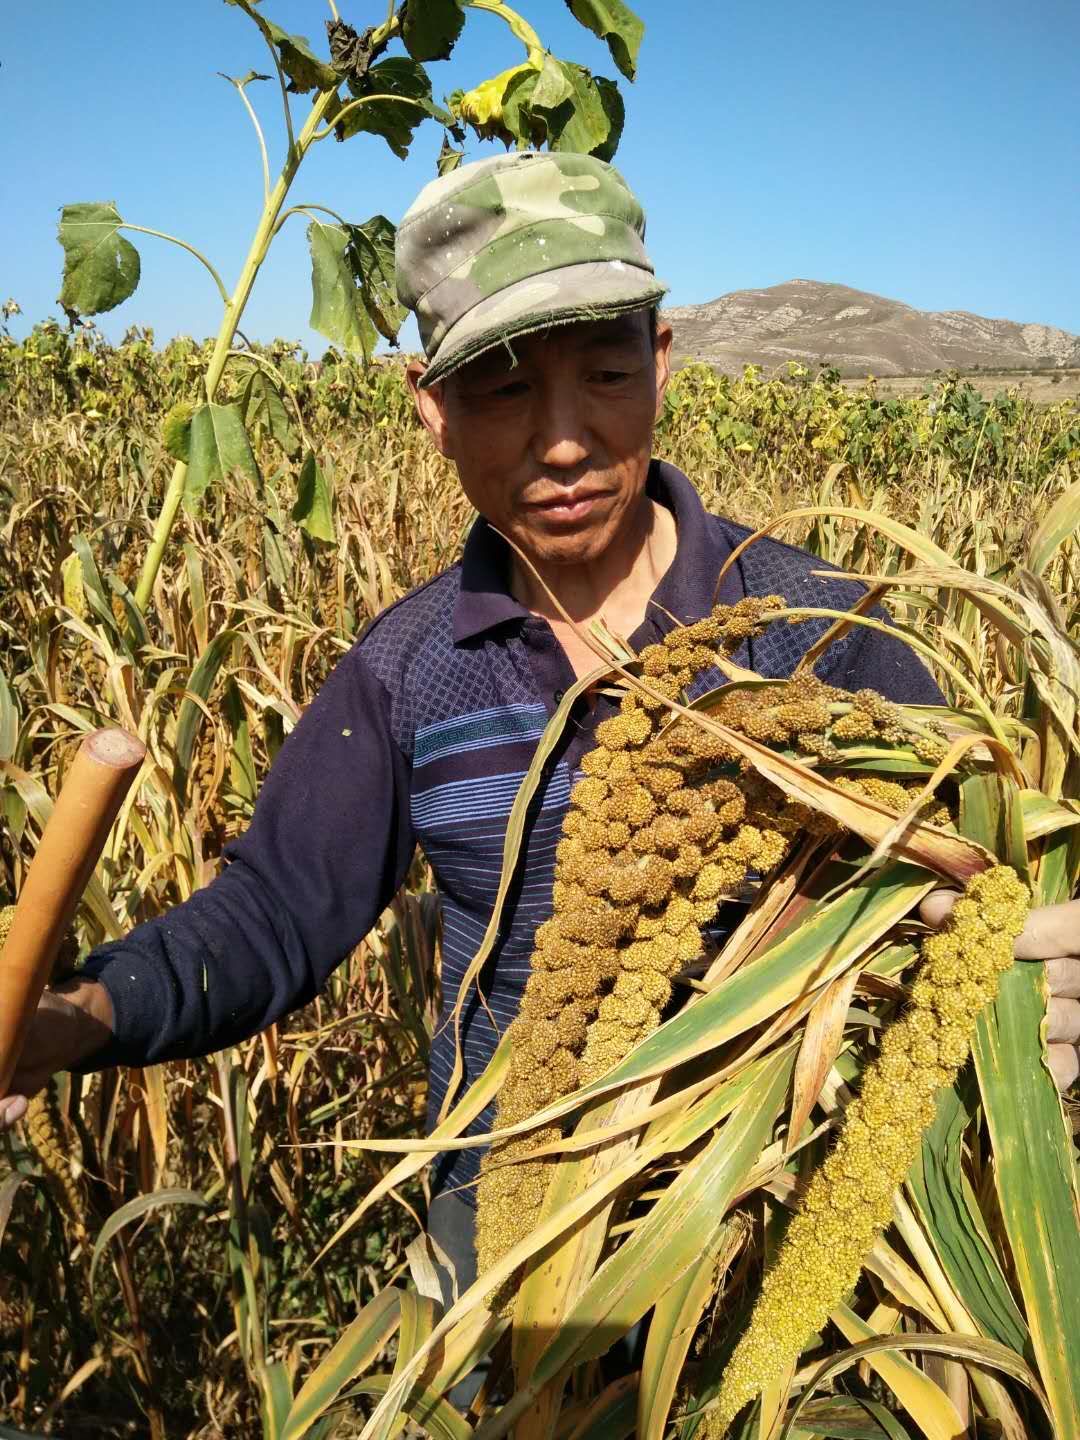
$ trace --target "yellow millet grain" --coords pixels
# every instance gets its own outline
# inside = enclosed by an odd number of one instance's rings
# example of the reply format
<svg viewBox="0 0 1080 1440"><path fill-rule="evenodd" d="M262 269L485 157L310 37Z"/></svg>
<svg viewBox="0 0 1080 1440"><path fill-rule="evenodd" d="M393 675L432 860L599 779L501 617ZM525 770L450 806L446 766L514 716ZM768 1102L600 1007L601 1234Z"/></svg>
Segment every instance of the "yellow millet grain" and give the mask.
<svg viewBox="0 0 1080 1440"><path fill-rule="evenodd" d="M942 1025L937 1016L935 962L931 959L923 971L931 980L929 1003L916 1003L888 1029L882 1041L882 1058L867 1068L859 1097L850 1105L836 1148L810 1183L804 1200L789 1227L777 1261L765 1277L751 1320L725 1371L715 1409L707 1414L701 1433L709 1440L722 1436L741 1409L784 1371L857 1281L874 1236L890 1222L893 1195L917 1155L923 1131L935 1115L937 1089L951 1082L966 1057L982 1004L972 1005ZM969 881L960 918L950 917L947 933L964 941L966 927L988 924L1010 944L1000 947L991 985L975 988L989 1001L997 991L998 975L1012 963L1012 943L1023 928L1031 898L1013 869L996 865ZM910 1070L897 1066L899 1056L908 1056ZM928 940L923 952L937 950Z"/></svg>
<svg viewBox="0 0 1080 1440"><path fill-rule="evenodd" d="M893 781L877 775L842 775L834 778L833 783L847 792L861 794L903 814L909 809L913 799L923 788L920 781ZM941 826L952 823L954 816L948 804L931 797L920 807L919 819L925 823Z"/></svg>
<svg viewBox="0 0 1080 1440"><path fill-rule="evenodd" d="M738 759L725 743L688 721L669 722L663 699L627 692L615 714L596 727L596 746L583 760L556 852L553 916L536 931L531 971L514 1036L508 1077L498 1100L496 1127L520 1123L552 1100L616 1065L658 1023L675 977L701 950L700 926L713 917L721 896L739 888L750 866L767 873L786 853L800 817L785 811L785 802L743 773L736 779L717 777L716 767ZM550 1167L527 1158L540 1145L556 1142L562 1132L554 1126L507 1142L496 1142L481 1167L478 1195L477 1251L481 1270L488 1268L535 1224ZM758 634L784 600L773 595L745 600L671 634L639 656L641 673L658 696L677 697L694 676L713 665L718 651L733 653L746 637ZM833 693L813 678L775 689L785 719L806 724L811 704L815 720ZM751 716L763 706L752 696L738 713ZM496 1301L505 1305L512 1285Z"/></svg>

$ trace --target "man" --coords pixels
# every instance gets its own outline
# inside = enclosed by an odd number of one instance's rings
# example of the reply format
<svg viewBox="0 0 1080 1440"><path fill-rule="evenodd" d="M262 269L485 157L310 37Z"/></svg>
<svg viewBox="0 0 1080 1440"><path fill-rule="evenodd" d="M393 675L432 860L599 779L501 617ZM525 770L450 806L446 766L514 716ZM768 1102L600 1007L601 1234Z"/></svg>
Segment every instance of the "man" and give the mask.
<svg viewBox="0 0 1080 1440"><path fill-rule="evenodd" d="M450 1007L492 911L509 808L547 720L573 681L596 667L596 657L549 599L546 584L579 626L600 618L638 650L676 624L709 612L720 567L747 530L705 512L690 482L673 467L651 460L653 430L669 375L671 329L655 318L663 290L644 251L642 210L616 170L587 156L516 153L469 165L427 186L403 220L398 237L398 290L417 316L427 359L407 368L419 415L480 515L459 563L381 614L339 665L284 747L264 787L248 834L230 848L223 874L188 902L91 955L83 976L45 997L0 1121L11 1124L52 1071L200 1055L247 1037L312 998L392 898L419 842L437 876L443 908L443 991ZM555 848L573 775L610 701L578 702L533 804L497 947L462 1017L465 1084L481 1072L521 1001L536 925L550 914ZM1080 982L1076 905L1036 913L1019 947L1024 957L1052 959L1051 1056L1061 1084L1076 1077ZM792 605L852 606L861 587L814 574L821 561L767 538L750 547L724 579L717 600L781 591ZM901 641L856 627L818 663L821 677L852 690L868 685L899 701L935 703L940 693ZM443 1156L434 1167L431 1229L469 1284L477 1152ZM767 676L786 676L828 622L774 627L736 658ZM454 1062L453 1029L442 1025L433 1043L429 1119L440 1110ZM929 919L938 924L949 900L931 897ZM489 1128L490 1110L471 1129Z"/></svg>

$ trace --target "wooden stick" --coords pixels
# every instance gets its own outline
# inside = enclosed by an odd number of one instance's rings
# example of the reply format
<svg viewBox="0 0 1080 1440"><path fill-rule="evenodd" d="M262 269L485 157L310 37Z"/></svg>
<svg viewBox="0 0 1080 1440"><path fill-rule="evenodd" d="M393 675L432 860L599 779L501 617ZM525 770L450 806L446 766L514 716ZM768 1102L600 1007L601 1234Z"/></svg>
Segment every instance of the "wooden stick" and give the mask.
<svg viewBox="0 0 1080 1440"><path fill-rule="evenodd" d="M0 1097L6 1095L19 1058L26 1027L49 980L60 947L122 803L145 755L145 746L121 729L104 729L85 738L68 773L23 884L0 963Z"/></svg>

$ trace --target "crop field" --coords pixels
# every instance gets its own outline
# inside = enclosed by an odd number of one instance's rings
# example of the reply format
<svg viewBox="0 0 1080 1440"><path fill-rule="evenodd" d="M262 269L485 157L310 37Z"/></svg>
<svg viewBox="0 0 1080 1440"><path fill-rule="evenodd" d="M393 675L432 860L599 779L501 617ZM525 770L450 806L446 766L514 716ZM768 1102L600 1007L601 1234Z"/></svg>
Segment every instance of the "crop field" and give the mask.
<svg viewBox="0 0 1080 1440"><path fill-rule="evenodd" d="M361 363L332 351L316 366L283 341L228 369L217 400L242 407L257 465L233 472L180 516L145 610L132 598L174 463L168 421L206 366L209 348L132 332L120 346L48 323L22 341L0 337L0 904L14 898L80 736L117 723L141 736L151 755L79 912L75 939L82 952L185 899L217 873L226 843L244 828L268 765L336 661L382 608L455 561L472 518L452 473L415 421L398 359ZM359 1435L406 1348L406 1319L379 1332L379 1298L417 1274L425 1174L357 1141L406 1141L422 1132L428 1052L439 1000L438 909L420 858L406 888L312 1006L221 1057L54 1082L42 1133L0 1139L0 1426L69 1437ZM1055 689L1080 620L1080 550L1075 539L1080 432L1078 403L939 375L905 394L809 375L721 377L692 365L673 378L656 447L693 477L707 506L755 527L782 520L776 533L844 569L883 580L894 619L920 643L951 703L974 718L988 713L1032 775L1052 750L1031 719L1034 692L1065 735L1055 794L1030 831L1040 845L1076 822L1075 716ZM969 1089L950 1114L954 1169L921 1176L886 1241L833 1349L907 1331L948 1333L953 1349L936 1354L861 1352L853 1369L818 1393L792 1435L1049 1437L1040 1393L1060 1423L1076 1378L1047 1341L1057 1297L1039 1292L1020 1239L1025 1199L996 1187L991 1145ZM706 1267L732 1305L682 1291L687 1372L652 1370L652 1436L695 1433L694 1409L717 1393L707 1355L731 1314L744 1318L785 1197L783 1163L730 1182L733 1222L713 1237ZM875 950L869 984L786 1020L785 1049L761 1052L771 1069L737 1071L779 1110L797 1024L828 1054L799 1125L843 1094L857 1044L839 1056L845 1014L860 1045L899 994L899 964ZM374 1317L319 1429L275 1429L275 1418L360 1312ZM574 1373L578 1406L558 1435L635 1434L625 1381L606 1388L592 1350ZM954 1180L968 1218L943 1240L934 1201ZM604 1242L623 1255L656 1211L636 1210ZM428 1412L430 1434L473 1435L459 1416ZM401 1176L351 1225L350 1217L397 1163ZM1059 668L1037 672L1047 615ZM972 578L968 590L940 571L940 552ZM778 1415L795 1371L765 1399ZM409 1310L413 1350L431 1331ZM991 1113L994 1146L1007 1120L1004 1102ZM655 1166L633 1179L642 1206ZM259 383L268 365L284 383L280 390ZM988 598L1019 618L1009 631ZM309 450L320 456L315 476L300 461ZM796 1083L809 1083L804 1044Z"/></svg>
<svg viewBox="0 0 1080 1440"><path fill-rule="evenodd" d="M964 373L957 378L988 399L1007 391L1015 391L1038 404L1051 405L1080 399L1080 370L1062 368L1021 371L1013 370L983 370ZM935 382L936 377L929 375L881 377L876 383L880 394L917 396ZM863 381L845 379L843 384L852 389L862 388Z"/></svg>

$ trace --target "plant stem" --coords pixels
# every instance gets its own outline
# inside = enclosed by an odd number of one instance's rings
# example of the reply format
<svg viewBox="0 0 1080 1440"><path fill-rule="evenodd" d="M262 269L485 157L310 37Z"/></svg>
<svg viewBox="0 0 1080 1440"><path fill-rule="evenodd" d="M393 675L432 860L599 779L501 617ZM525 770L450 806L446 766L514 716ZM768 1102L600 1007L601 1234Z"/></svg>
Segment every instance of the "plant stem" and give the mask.
<svg viewBox="0 0 1080 1440"><path fill-rule="evenodd" d="M375 94L351 100L335 115L333 122L313 136L313 142L321 141L334 134L338 125L350 113L374 101L410 104L428 113L427 105L411 97L386 94Z"/></svg>
<svg viewBox="0 0 1080 1440"><path fill-rule="evenodd" d="M296 173L320 126L337 97L337 90L328 90L319 93L295 145L291 145L277 182L266 203L233 295L229 297L221 285L225 309L205 378L206 400L212 402L241 317L273 236L277 221ZM136 603L143 612L147 608L168 540L184 495L188 466L183 462L176 462L140 576L135 596Z"/></svg>
<svg viewBox="0 0 1080 1440"><path fill-rule="evenodd" d="M309 204L305 203L292 206L282 212L274 228L274 236L279 232L288 218L295 214L304 214L310 216L310 212L317 211L331 216L343 229L348 227L348 222L336 211L326 206L319 204Z"/></svg>
<svg viewBox="0 0 1080 1440"><path fill-rule="evenodd" d="M546 49L537 34L521 15L500 0L461 0L465 7L484 11L499 16L509 27L514 35L525 45L530 62L540 63Z"/></svg>
<svg viewBox="0 0 1080 1440"><path fill-rule="evenodd" d="M179 238L156 229L141 226L124 221L119 228L145 234L168 241L186 250L201 262L211 275L224 302L229 304L229 296L219 273L206 256L191 244Z"/></svg>
<svg viewBox="0 0 1080 1440"><path fill-rule="evenodd" d="M224 76L234 84L247 111L255 129L260 149L263 178L264 194L264 204L268 203L270 192L269 162L265 138L258 117L247 95L245 86L229 77Z"/></svg>
<svg viewBox="0 0 1080 1440"><path fill-rule="evenodd" d="M286 78L276 48L264 30L259 26L259 31L270 52L274 65L279 84L287 135L288 150L291 153L295 146L295 139Z"/></svg>

